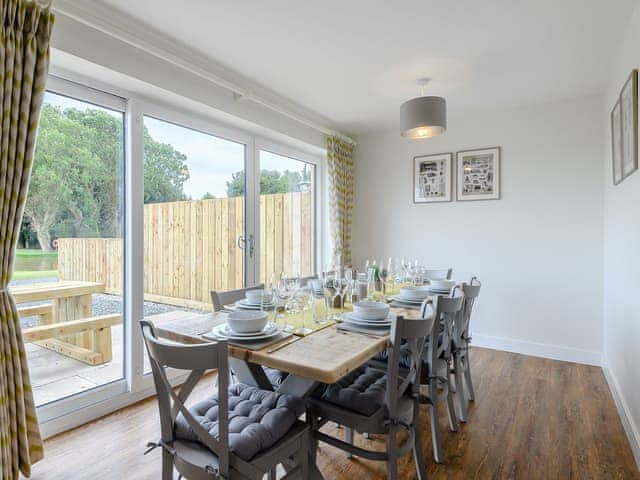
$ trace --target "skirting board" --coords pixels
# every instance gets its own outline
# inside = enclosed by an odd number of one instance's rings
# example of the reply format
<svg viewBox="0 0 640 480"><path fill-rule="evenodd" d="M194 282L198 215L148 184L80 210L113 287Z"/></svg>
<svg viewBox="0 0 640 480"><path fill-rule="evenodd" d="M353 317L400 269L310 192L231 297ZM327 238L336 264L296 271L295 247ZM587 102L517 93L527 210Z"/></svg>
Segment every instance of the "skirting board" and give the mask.
<svg viewBox="0 0 640 480"><path fill-rule="evenodd" d="M472 333L472 345L487 348L558 360L597 366L602 366L602 354L598 352L579 349L555 345L532 342L509 338Z"/></svg>
<svg viewBox="0 0 640 480"><path fill-rule="evenodd" d="M621 392L617 379L608 366L605 357L605 363L602 368L606 379L613 397L624 429L626 434L639 470L640 470L640 426L634 424L626 402Z"/></svg>

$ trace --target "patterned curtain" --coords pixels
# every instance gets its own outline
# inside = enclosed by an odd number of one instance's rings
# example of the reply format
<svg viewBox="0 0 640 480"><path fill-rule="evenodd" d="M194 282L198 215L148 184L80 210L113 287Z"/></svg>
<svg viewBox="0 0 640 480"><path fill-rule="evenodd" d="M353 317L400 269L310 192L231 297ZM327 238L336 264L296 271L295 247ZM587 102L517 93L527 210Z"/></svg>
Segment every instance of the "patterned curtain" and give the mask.
<svg viewBox="0 0 640 480"><path fill-rule="evenodd" d="M13 266L13 262L29 181L41 104L43 99L49 62L49 46L53 17L48 8L26 0L0 0L0 102L2 106L0 113L0 140L1 144L0 165L0 467L3 480L18 480L20 470L26 476L30 475L31 465L43 457L43 447L40 435L18 315L14 301L7 288Z"/></svg>
<svg viewBox="0 0 640 480"><path fill-rule="evenodd" d="M353 145L345 142L334 136L329 136L327 140L327 152L330 222L331 237L333 245L333 257L334 263L338 263L342 266L351 266L351 237L352 217L354 198L354 174Z"/></svg>

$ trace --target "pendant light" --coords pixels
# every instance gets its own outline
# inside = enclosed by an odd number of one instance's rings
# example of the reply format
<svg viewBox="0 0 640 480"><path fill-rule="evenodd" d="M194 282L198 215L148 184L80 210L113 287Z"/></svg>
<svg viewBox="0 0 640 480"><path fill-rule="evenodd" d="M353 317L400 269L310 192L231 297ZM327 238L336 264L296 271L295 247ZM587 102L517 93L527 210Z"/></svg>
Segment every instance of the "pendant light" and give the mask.
<svg viewBox="0 0 640 480"><path fill-rule="evenodd" d="M400 122L401 136L405 138L416 139L427 138L439 135L446 131L446 101L443 97L433 96L424 96L424 87L429 82L429 78L423 78L416 81L421 87L421 96L414 98L403 103L400 108Z"/></svg>

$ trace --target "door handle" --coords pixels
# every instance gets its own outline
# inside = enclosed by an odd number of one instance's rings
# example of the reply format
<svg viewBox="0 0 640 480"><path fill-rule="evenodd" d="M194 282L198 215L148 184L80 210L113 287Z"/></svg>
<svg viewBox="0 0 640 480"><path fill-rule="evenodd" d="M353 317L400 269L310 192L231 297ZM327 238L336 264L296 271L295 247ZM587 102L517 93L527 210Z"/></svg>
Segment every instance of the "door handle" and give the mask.
<svg viewBox="0 0 640 480"><path fill-rule="evenodd" d="M237 241L238 248L243 249L243 251L246 247L248 242L249 248L249 258L253 258L255 247L254 242L254 238L253 234L251 234L246 237L242 235L238 236Z"/></svg>

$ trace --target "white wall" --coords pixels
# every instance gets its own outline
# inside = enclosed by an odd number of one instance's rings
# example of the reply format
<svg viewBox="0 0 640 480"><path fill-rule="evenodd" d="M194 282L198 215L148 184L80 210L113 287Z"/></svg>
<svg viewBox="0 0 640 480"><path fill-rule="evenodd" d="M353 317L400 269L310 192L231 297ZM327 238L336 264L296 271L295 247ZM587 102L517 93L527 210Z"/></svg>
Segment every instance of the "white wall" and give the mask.
<svg viewBox="0 0 640 480"><path fill-rule="evenodd" d="M631 18L624 38L616 54L605 95L604 107L600 114L607 130L603 169L605 219L604 224L604 288L605 370L638 463L640 466L640 208L640 172L634 173L617 186L612 186L611 141L608 125L609 114L623 85L632 69L640 67L640 4Z"/></svg>
<svg viewBox="0 0 640 480"><path fill-rule="evenodd" d="M449 118L449 130L443 136L421 141L402 139L397 130L361 136L356 151L356 203L354 215L354 259L361 266L367 258L400 257L416 258L430 266L454 267L455 279L468 280L473 273L483 281L483 289L473 322L474 342L488 346L563 359L600 364L602 348L602 239L603 219L602 148L604 140L601 97L589 97L558 103L498 111L489 111L459 118ZM412 203L412 156L421 155L492 146L502 146L502 199L495 201L461 202L416 205Z"/></svg>

